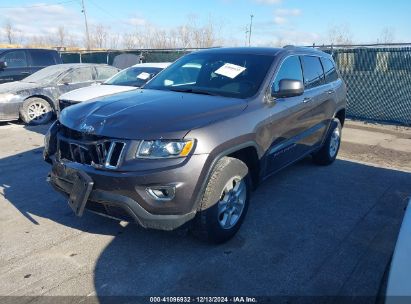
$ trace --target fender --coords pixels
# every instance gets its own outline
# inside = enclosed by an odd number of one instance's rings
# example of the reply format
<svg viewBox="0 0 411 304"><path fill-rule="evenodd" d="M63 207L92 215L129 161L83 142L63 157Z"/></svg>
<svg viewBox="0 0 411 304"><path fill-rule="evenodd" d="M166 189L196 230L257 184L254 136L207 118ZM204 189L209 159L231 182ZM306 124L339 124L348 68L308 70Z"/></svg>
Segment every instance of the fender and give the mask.
<svg viewBox="0 0 411 304"><path fill-rule="evenodd" d="M217 154L212 161L201 184L200 188L197 195L195 199L195 202L193 206L193 210L201 211L197 208L199 208L200 202L203 194L208 183L212 173L218 161L222 158L235 152L245 148L252 147L256 149L260 160L261 158L262 152L260 147L253 141L249 141L242 143L225 150Z"/></svg>

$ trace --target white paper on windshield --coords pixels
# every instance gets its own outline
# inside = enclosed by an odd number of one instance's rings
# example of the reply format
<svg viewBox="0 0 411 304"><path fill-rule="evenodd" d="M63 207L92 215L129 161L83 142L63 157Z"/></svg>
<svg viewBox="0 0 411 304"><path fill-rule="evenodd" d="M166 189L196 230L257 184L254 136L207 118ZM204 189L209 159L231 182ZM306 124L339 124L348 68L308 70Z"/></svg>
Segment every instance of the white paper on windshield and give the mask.
<svg viewBox="0 0 411 304"><path fill-rule="evenodd" d="M137 78L144 80L146 80L150 78L150 74L146 72L144 72L140 73L138 76L137 74Z"/></svg>
<svg viewBox="0 0 411 304"><path fill-rule="evenodd" d="M226 63L214 72L214 73L234 79L235 78L244 71L246 70L246 68L236 65L228 63Z"/></svg>

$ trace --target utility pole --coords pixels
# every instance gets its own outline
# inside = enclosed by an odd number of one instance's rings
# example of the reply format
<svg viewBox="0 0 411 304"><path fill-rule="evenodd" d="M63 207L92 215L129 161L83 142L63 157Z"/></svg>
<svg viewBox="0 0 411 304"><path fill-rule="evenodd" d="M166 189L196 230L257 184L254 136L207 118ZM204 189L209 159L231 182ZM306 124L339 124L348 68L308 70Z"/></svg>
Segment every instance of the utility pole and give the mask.
<svg viewBox="0 0 411 304"><path fill-rule="evenodd" d="M247 24L245 27L245 46L247 46L248 37L249 31L249 27Z"/></svg>
<svg viewBox="0 0 411 304"><path fill-rule="evenodd" d="M89 32L87 18L86 11L84 3L84 0L81 0L82 8L82 12L84 15L85 22L86 38L87 50L91 49L90 48L90 43Z"/></svg>
<svg viewBox="0 0 411 304"><path fill-rule="evenodd" d="M251 20L250 22L249 37L248 43L249 47L251 45L251 41L252 27L252 23L254 15L252 13L250 16Z"/></svg>

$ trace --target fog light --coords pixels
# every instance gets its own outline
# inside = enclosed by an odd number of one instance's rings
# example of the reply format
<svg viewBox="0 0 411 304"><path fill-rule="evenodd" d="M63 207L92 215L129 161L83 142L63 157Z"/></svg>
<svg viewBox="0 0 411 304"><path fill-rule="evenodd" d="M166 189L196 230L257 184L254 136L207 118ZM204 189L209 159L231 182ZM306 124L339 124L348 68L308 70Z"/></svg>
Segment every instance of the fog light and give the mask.
<svg viewBox="0 0 411 304"><path fill-rule="evenodd" d="M175 187L173 186L157 186L155 187L150 187L146 189L147 193L155 199L158 200L167 201L172 200L175 196Z"/></svg>

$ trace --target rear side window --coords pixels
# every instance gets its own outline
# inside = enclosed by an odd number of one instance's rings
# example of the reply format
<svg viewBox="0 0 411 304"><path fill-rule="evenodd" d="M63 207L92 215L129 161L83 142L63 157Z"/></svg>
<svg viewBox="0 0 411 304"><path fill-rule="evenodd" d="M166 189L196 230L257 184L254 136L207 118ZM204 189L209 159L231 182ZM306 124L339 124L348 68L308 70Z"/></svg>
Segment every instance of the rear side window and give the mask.
<svg viewBox="0 0 411 304"><path fill-rule="evenodd" d="M323 66L325 77L326 84L337 80L338 78L339 77L334 64L330 59L325 58L321 58L321 61Z"/></svg>
<svg viewBox="0 0 411 304"><path fill-rule="evenodd" d="M279 70L273 83L272 90L273 92L277 92L279 91L279 87L280 81L284 79L297 80L303 82L303 76L301 68L300 58L296 56L292 56L285 59L282 64Z"/></svg>
<svg viewBox="0 0 411 304"><path fill-rule="evenodd" d="M310 89L321 85L324 84L324 75L322 66L319 58L314 56L302 56L302 62L304 78L304 83L305 89Z"/></svg>
<svg viewBox="0 0 411 304"><path fill-rule="evenodd" d="M93 71L91 67L85 67L81 68L77 68L70 72L65 76L63 78L63 82L74 83L86 82L94 80L93 79Z"/></svg>
<svg viewBox="0 0 411 304"><path fill-rule="evenodd" d="M117 73L118 71L116 68L112 67L105 66L103 67L97 67L97 80L105 80L111 77Z"/></svg>
<svg viewBox="0 0 411 304"><path fill-rule="evenodd" d="M47 66L56 64L56 62L52 52L47 51L43 50L30 50L30 53L32 61L32 65L35 66Z"/></svg>
<svg viewBox="0 0 411 304"><path fill-rule="evenodd" d="M8 67L12 68L16 68L27 67L27 63L26 52L23 50L15 50L17 51L12 51L8 52L1 56L0 57L0 61L5 62L6 62Z"/></svg>

